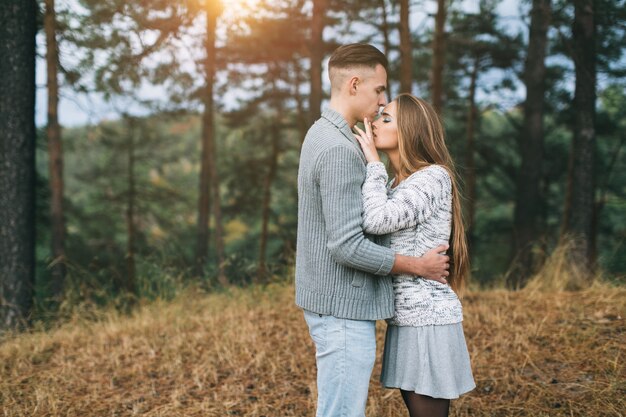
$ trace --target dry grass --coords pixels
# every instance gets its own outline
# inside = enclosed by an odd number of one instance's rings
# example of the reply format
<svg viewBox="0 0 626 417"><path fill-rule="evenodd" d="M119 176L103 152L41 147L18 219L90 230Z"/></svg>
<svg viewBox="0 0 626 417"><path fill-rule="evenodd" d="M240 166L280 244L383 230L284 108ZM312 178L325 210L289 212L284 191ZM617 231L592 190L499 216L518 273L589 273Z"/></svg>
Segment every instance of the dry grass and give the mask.
<svg viewBox="0 0 626 417"><path fill-rule="evenodd" d="M587 288L595 282L600 282L602 270L597 272L597 276L589 278L587 271L583 270L575 263L571 261L571 254L575 246L575 241L571 238L563 238L548 257L543 265L529 281L524 288L526 290L546 292L570 291L581 290Z"/></svg>
<svg viewBox="0 0 626 417"><path fill-rule="evenodd" d="M206 296L189 294L172 303L157 303L144 307L131 318L108 314L98 323L73 322L57 330L13 337L0 344L0 408L5 416L310 416L314 415L315 381L314 351L301 312L293 305L293 286L277 285ZM596 286L585 290L574 292L505 291L469 292L465 298L465 329L478 389L453 402L451 416L622 416L626 407L626 375L624 363L626 344L626 288ZM380 359L373 374L367 416L405 416L404 407L397 391L381 389L377 381L380 374ZM378 330L380 354L385 324L379 322Z"/></svg>

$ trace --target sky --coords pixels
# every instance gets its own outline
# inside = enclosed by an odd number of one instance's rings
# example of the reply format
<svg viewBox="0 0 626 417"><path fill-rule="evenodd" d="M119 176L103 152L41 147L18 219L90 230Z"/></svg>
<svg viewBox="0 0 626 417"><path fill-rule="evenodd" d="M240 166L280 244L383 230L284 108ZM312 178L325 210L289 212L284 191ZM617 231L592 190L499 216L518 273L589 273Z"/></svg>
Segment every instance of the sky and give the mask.
<svg viewBox="0 0 626 417"><path fill-rule="evenodd" d="M119 113L116 109L125 108L135 114L142 114L142 110L136 105L119 101L112 103L107 103L101 96L93 94L89 95L76 93L67 88L61 88L59 107L59 121L62 126L70 127L89 124L95 124L103 120L117 118ZM36 72L37 95L36 100L36 126L44 126L47 119L46 67L45 58L45 38L42 33L37 37L38 56ZM520 19L520 0L503 0L497 9L501 16L506 20L508 28L513 31L523 30L524 26ZM411 27L417 27L424 19L428 19L428 13L433 14L436 10L436 1L425 1L426 8L412 7L410 21ZM149 86L141 89L140 96L144 98L149 97L158 97L164 95L164 90L158 86ZM238 92L233 92L221 99L227 107L233 107L236 103ZM462 7L467 11L478 11L478 0L463 0Z"/></svg>

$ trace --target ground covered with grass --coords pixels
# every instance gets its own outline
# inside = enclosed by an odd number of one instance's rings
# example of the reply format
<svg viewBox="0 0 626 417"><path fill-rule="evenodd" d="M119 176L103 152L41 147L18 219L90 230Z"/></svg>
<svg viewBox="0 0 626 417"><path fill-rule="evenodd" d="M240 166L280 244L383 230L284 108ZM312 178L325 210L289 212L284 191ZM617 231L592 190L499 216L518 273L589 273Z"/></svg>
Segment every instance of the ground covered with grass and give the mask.
<svg viewBox="0 0 626 417"><path fill-rule="evenodd" d="M209 295L190 291L173 302L158 302L142 307L130 317L107 312L95 322L77 318L55 330L5 337L0 343L0 409L5 416L314 416L316 394L314 352L301 311L294 306L292 286L284 284L233 290ZM464 298L465 331L478 388L452 403L451 416L623 416L626 411L626 287L595 286L582 291L510 291L498 290L469 292ZM406 416L399 392L381 389L378 382L385 324L378 322L379 356L372 378L367 416Z"/></svg>

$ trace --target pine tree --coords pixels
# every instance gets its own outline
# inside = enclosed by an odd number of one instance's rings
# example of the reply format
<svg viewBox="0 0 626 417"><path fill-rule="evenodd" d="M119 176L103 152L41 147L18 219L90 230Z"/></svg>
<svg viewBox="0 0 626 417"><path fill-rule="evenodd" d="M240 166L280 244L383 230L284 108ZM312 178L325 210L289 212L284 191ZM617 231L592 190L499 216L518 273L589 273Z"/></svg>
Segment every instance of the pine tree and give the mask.
<svg viewBox="0 0 626 417"><path fill-rule="evenodd" d="M443 84L446 52L446 41L445 26L447 14L447 0L437 0L437 10L435 18L435 29L432 46L433 52L431 75L431 98L433 106L440 115L443 112L444 98L444 88Z"/></svg>
<svg viewBox="0 0 626 417"><path fill-rule="evenodd" d="M58 65L59 59L57 41L57 27L55 5L55 0L46 0L44 22L46 37L46 52L48 111L48 118L46 130L48 145L50 185L50 193L51 252L53 260L51 267L51 296L59 301L63 290L66 271L65 258L65 227L63 198L64 194L63 171L63 157L61 135L61 130L58 119L59 88L58 77Z"/></svg>
<svg viewBox="0 0 626 417"><path fill-rule="evenodd" d="M410 9L409 0L401 0L400 3L400 60L400 93L412 93L412 63L413 59L412 55L411 38L411 33L409 23Z"/></svg>
<svg viewBox="0 0 626 417"><path fill-rule="evenodd" d="M593 270L592 259L593 224L595 193L594 167L595 153L595 144L596 58L596 27L594 19L594 0L575 0L575 15L573 27L574 55L576 78L574 103L575 119L573 150L571 207L571 214L567 230L573 239L574 247L571 254L571 261L578 266L583 273L589 273Z"/></svg>
<svg viewBox="0 0 626 417"><path fill-rule="evenodd" d="M310 75L311 85L309 99L309 124L313 123L320 117L321 105L323 95L322 84L322 64L325 49L324 46L323 34L326 21L326 13L328 6L328 0L313 0L313 9L311 23L310 55Z"/></svg>
<svg viewBox="0 0 626 417"><path fill-rule="evenodd" d="M204 89L203 96L204 108L202 130L201 168L199 186L198 212L196 254L196 272L201 275L208 257L209 225L209 215L211 207L213 207L215 226L215 235L218 272L218 281L223 285L227 285L228 281L224 273L224 251L219 183L215 142L214 107L213 87L215 82L216 62L216 32L217 20L222 10L220 1L206 3L206 33L205 46L206 56L204 62Z"/></svg>
<svg viewBox="0 0 626 417"><path fill-rule="evenodd" d="M28 323L32 304L35 267L35 127L34 119L35 105L35 45L37 6L35 1L8 0L0 9L0 75L0 164L0 329L11 329L23 327Z"/></svg>
<svg viewBox="0 0 626 417"><path fill-rule="evenodd" d="M514 248L513 271L510 275L509 284L513 287L521 287L542 261L535 248L542 242L542 218L544 199L541 192L541 184L543 172L544 122L544 106L546 87L546 59L548 39L547 33L550 24L551 8L550 0L534 0L531 11L531 20L524 79L527 93L524 105L524 121L520 143L521 164L517 179L517 194L514 219Z"/></svg>

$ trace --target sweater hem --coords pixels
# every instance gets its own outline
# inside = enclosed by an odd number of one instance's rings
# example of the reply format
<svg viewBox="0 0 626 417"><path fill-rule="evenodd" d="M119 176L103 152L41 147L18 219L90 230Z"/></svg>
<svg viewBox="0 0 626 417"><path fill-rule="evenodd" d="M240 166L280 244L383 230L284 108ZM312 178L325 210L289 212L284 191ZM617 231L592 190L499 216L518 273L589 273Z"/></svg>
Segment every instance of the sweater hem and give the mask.
<svg viewBox="0 0 626 417"><path fill-rule="evenodd" d="M393 301L391 297L387 300L382 300L378 298L370 299L355 299L345 298L318 293L302 288L296 288L296 305L301 308L318 314L329 315L338 318L357 320L382 320L391 318L394 314Z"/></svg>
<svg viewBox="0 0 626 417"><path fill-rule="evenodd" d="M433 322L431 321L427 322L411 321L397 321L392 318L386 320L387 324L399 327L414 327L437 326L442 326L455 324L462 323L464 319L456 319L448 321L437 321Z"/></svg>

